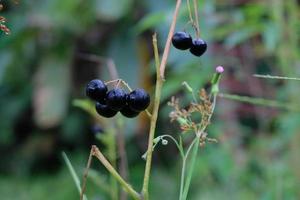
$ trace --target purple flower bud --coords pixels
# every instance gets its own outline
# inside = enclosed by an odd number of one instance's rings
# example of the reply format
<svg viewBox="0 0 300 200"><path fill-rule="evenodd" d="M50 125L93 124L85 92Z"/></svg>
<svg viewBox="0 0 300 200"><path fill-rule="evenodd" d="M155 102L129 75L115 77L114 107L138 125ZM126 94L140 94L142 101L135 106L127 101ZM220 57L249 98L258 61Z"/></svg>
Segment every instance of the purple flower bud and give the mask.
<svg viewBox="0 0 300 200"><path fill-rule="evenodd" d="M216 73L220 74L224 72L224 70L223 66L217 66L216 69Z"/></svg>

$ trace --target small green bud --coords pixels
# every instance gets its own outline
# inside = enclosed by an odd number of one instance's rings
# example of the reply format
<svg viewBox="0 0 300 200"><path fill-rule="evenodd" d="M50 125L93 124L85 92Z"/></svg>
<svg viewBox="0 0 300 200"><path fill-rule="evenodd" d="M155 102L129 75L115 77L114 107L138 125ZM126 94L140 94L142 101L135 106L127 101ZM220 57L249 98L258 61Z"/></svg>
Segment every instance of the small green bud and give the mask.
<svg viewBox="0 0 300 200"><path fill-rule="evenodd" d="M187 120L181 117L178 117L177 120L180 125L187 125L188 124Z"/></svg>
<svg viewBox="0 0 300 200"><path fill-rule="evenodd" d="M159 136L157 137L154 139L153 138L153 143L156 144L161 140L161 137Z"/></svg>

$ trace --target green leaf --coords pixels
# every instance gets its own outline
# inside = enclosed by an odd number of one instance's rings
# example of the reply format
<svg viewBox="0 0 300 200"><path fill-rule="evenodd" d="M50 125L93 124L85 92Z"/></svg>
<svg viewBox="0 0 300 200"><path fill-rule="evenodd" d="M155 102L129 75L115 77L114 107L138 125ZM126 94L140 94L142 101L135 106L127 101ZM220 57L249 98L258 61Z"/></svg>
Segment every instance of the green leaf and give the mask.
<svg viewBox="0 0 300 200"><path fill-rule="evenodd" d="M191 181L192 176L194 169L197 156L197 154L199 147L199 138L195 138L194 140L197 140L192 144L194 145L192 150L191 161L190 159L190 164L187 174L187 176L185 180L183 192L183 200L186 200L188 193Z"/></svg>
<svg viewBox="0 0 300 200"><path fill-rule="evenodd" d="M76 186L80 195L81 192L81 187L79 178L75 171L73 166L72 165L65 152L62 152L62 155L65 162L71 174ZM84 200L88 200L85 194L83 197Z"/></svg>

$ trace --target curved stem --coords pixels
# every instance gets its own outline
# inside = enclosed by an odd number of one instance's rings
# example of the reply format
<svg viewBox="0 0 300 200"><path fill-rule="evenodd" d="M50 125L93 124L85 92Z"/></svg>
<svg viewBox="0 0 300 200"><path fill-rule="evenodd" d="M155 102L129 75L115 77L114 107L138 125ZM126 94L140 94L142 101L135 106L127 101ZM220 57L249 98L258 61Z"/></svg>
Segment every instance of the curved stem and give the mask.
<svg viewBox="0 0 300 200"><path fill-rule="evenodd" d="M170 138L173 142L174 142L178 149L182 158L184 158L184 153L182 148L176 140L175 138L170 135L166 134L164 135L159 136L163 138L166 137Z"/></svg>

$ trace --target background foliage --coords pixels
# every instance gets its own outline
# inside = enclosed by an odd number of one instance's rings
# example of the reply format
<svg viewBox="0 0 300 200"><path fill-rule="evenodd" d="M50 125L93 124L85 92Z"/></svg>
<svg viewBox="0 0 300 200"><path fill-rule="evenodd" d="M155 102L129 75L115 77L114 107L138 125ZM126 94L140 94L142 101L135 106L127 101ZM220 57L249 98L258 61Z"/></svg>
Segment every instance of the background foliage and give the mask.
<svg viewBox="0 0 300 200"><path fill-rule="evenodd" d="M11 31L10 35L0 34L0 194L2 199L38 200L43 199L76 199L78 195L74 184L61 156L61 151L66 151L80 176L86 163L90 145L95 143L101 147L103 143L96 139L94 132L95 121L88 113L72 105L72 100L76 98L84 98L84 86L90 80L97 77L109 81L105 63L96 63L84 56L93 54L113 59L121 77L133 87L143 87L153 92L154 67L152 57L151 36L154 31L158 33L159 45L163 48L175 4L175 1L103 0L49 0L39 1L31 0L15 2L17 1L0 1L4 8L0 14L4 16ZM299 82L257 79L251 75L256 73L300 77L300 2L295 0L235 0L229 1L213 0L209 1L199 0L200 25L201 37L208 42L208 52L199 59L187 53L171 48L167 71L167 80L163 90L163 104L160 114L157 135L167 133L176 136L179 128L169 123L168 112L172 109L165 105L172 95L181 96L183 104L191 98L183 93L181 82L186 81L196 89L207 87L215 65L223 65L226 71L221 83L221 92L271 99L293 105L299 105ZM220 98L217 105L217 113L209 130L209 135L218 139L219 144L211 144L202 150L198 159L189 199L298 199L300 179L300 147L298 143L300 139L300 115L297 111L255 106L227 100ZM178 194L180 164L175 147L171 145L159 146L154 154L154 164L151 183L152 199L175 199ZM146 148L148 120L144 115L137 119L127 120L125 133L130 175L130 179L134 186L138 186L142 180L144 161L140 158ZM90 181L88 185L88 196L92 199L105 199L106 197L95 181ZM184 2L176 28L181 31L188 20L188 12ZM106 172L99 163L95 162L94 168L104 176ZM192 33L192 28L186 29Z"/></svg>

